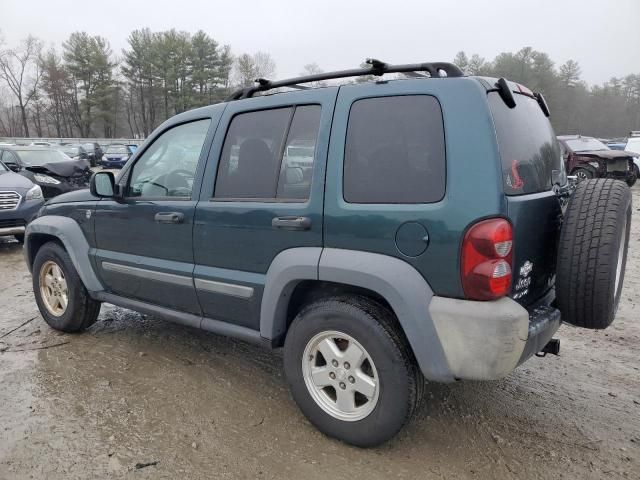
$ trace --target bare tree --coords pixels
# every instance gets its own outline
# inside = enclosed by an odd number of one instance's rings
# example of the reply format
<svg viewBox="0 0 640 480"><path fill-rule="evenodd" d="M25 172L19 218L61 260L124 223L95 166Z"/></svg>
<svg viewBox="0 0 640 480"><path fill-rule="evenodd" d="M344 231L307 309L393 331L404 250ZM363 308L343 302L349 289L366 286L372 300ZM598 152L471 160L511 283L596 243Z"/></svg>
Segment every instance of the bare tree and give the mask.
<svg viewBox="0 0 640 480"><path fill-rule="evenodd" d="M257 78L267 78L271 77L275 74L276 66L275 62L269 54L264 52L257 52L252 55L246 53L237 57L234 64L234 76L236 83L240 86L251 86Z"/></svg>
<svg viewBox="0 0 640 480"><path fill-rule="evenodd" d="M317 63L314 62L309 64L304 65L303 70L300 74L300 76L318 75L324 73L324 70L321 69ZM328 84L324 81L316 81L308 83L312 87L323 87Z"/></svg>
<svg viewBox="0 0 640 480"><path fill-rule="evenodd" d="M29 132L27 114L27 107L37 93L41 74L39 59L42 46L40 41L32 36L28 36L17 49L10 49L0 52L0 79L4 80L12 94L16 97L22 118L23 134L29 137Z"/></svg>

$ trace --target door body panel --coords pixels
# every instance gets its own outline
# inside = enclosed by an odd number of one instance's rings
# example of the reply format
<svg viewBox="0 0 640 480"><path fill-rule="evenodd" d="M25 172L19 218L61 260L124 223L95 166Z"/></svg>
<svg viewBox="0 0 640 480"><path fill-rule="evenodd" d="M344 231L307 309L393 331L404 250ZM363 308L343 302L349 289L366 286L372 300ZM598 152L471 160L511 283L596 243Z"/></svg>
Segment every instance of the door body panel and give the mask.
<svg viewBox="0 0 640 480"><path fill-rule="evenodd" d="M200 315L201 311L193 283L193 221L207 155L224 106L193 111L175 117L164 124L145 142L144 151L138 152L134 163L129 165L118 177L119 188L126 189L136 163L144 159L146 150L151 149L155 141L174 128L200 120L209 120L208 126L195 168L190 196L177 198L163 197L126 196L121 200L104 199L97 204L95 212L95 227L96 249L93 253L92 261L106 288L109 292L185 312ZM158 221L157 214L177 213L177 222ZM191 158L198 153L190 153Z"/></svg>
<svg viewBox="0 0 640 480"><path fill-rule="evenodd" d="M501 214L503 207L501 178L495 159L499 153L492 134L493 127L487 106L486 91L475 80L467 78L412 80L389 83L383 82L341 87L335 109L327 170L326 195L324 217L324 246L373 252L397 257L414 266L428 282L436 294L454 297L463 297L459 272L459 254L461 234L469 224L481 217ZM442 200L431 203L408 203L362 204L345 202L343 191L345 145L350 111L355 101L368 98L402 95L428 95L436 98L440 104L445 135L446 167L445 194Z"/></svg>
<svg viewBox="0 0 640 480"><path fill-rule="evenodd" d="M201 286L196 290L205 316L229 322L259 330L259 314L266 272L277 253L290 248L322 245L322 217L325 169L330 129L337 88L326 88L315 91L297 92L260 97L229 103L225 111L212 146L203 181L200 200L196 209L194 224L194 244L195 280L207 282L211 289ZM321 105L320 126L316 141L309 200L250 199L221 199L213 197L215 180L227 130L234 116L251 111L308 104ZM309 228L304 230L291 230L275 227L272 223L276 217L304 217L310 221Z"/></svg>

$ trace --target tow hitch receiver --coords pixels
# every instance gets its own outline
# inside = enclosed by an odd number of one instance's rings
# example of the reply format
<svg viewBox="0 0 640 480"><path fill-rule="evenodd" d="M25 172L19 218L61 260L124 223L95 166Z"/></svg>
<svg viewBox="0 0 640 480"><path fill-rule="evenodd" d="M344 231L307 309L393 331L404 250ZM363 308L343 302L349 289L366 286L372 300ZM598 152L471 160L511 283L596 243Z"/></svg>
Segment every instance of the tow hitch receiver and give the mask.
<svg viewBox="0 0 640 480"><path fill-rule="evenodd" d="M548 354L558 355L560 350L560 339L551 339L540 352L536 353L536 356L540 357L544 357Z"/></svg>

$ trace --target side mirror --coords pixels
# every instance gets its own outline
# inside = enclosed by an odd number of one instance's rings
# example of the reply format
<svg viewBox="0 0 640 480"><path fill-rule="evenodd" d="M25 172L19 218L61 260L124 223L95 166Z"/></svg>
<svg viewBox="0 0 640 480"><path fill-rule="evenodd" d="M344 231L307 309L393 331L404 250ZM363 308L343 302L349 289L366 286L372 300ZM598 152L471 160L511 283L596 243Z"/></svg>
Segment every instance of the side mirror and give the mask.
<svg viewBox="0 0 640 480"><path fill-rule="evenodd" d="M115 178L112 172L99 171L93 174L90 181L90 191L92 195L103 198L114 198L116 194Z"/></svg>
<svg viewBox="0 0 640 480"><path fill-rule="evenodd" d="M19 172L21 171L21 167L18 164L14 163L6 163L5 161L5 165L12 171L15 172Z"/></svg>

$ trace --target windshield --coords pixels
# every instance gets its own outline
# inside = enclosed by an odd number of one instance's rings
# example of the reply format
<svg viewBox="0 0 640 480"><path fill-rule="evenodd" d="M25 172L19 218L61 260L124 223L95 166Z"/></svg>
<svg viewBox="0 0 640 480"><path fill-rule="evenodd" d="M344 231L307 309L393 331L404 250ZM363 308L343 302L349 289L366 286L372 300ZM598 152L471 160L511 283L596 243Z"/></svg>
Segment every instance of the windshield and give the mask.
<svg viewBox="0 0 640 480"><path fill-rule="evenodd" d="M128 154L129 152L126 146L110 146L108 148L107 146L106 154Z"/></svg>
<svg viewBox="0 0 640 480"><path fill-rule="evenodd" d="M610 150L605 144L598 140L594 138L588 137L582 137L576 139L566 140L566 143L569 149L574 152L594 151L605 150Z"/></svg>
<svg viewBox="0 0 640 480"><path fill-rule="evenodd" d="M30 166L40 166L47 163L51 163L67 161L71 159L65 154L57 150L13 150L21 159L24 163Z"/></svg>
<svg viewBox="0 0 640 480"><path fill-rule="evenodd" d="M516 95L516 107L510 110L496 92L489 94L488 98L494 121L499 148L502 160L503 182L505 192L508 196L541 192L550 190L554 184L564 185L567 181L559 144L549 121L542 111L536 100L525 95Z"/></svg>

